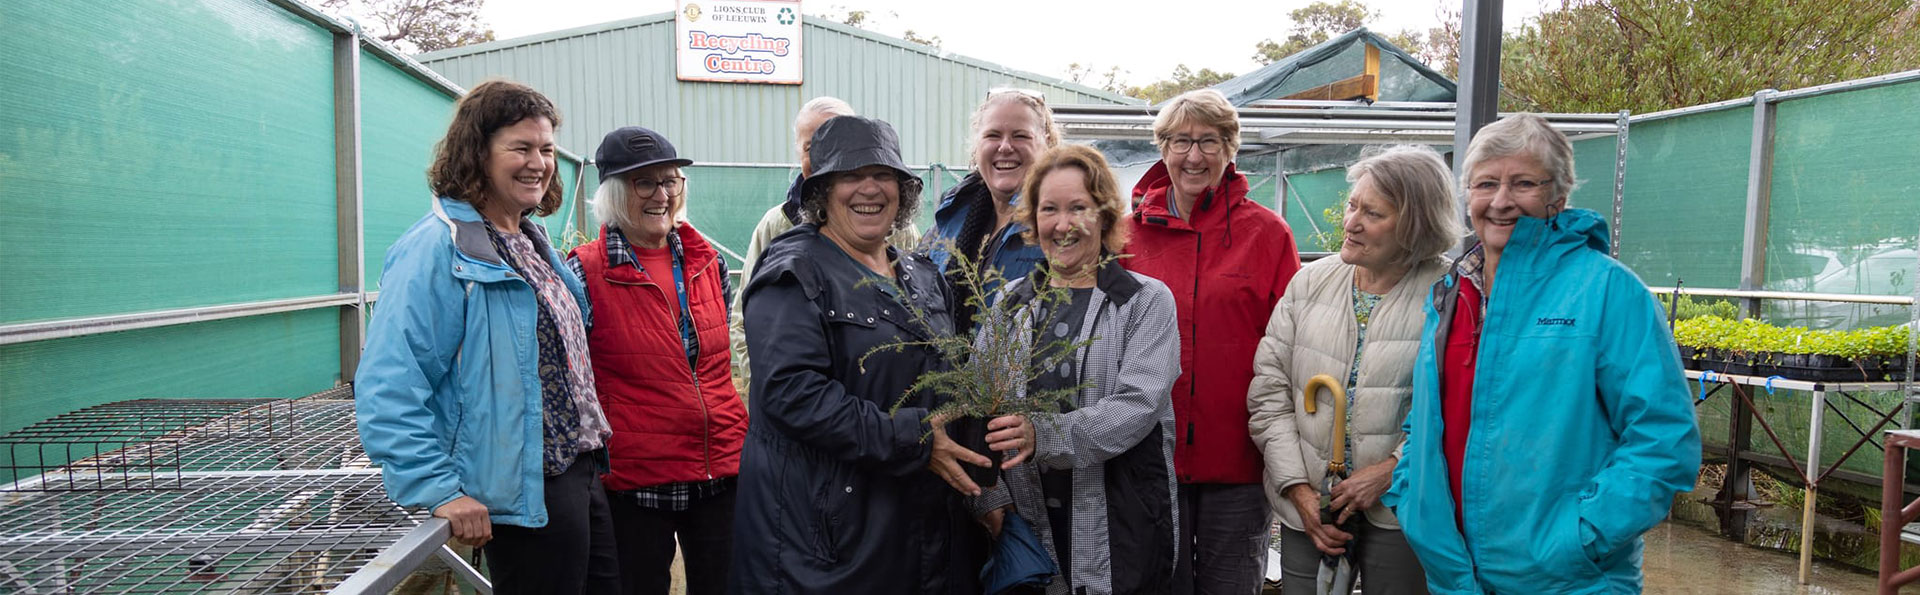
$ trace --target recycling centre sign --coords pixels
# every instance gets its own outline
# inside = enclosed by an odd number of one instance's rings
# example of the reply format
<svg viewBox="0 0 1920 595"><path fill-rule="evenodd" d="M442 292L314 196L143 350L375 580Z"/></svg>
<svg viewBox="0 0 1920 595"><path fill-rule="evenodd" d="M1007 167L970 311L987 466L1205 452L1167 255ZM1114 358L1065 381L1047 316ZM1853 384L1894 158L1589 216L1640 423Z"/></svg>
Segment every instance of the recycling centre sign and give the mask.
<svg viewBox="0 0 1920 595"><path fill-rule="evenodd" d="M677 79L685 81L785 84L803 83L802 69L800 1L793 0L681 0L676 18Z"/></svg>

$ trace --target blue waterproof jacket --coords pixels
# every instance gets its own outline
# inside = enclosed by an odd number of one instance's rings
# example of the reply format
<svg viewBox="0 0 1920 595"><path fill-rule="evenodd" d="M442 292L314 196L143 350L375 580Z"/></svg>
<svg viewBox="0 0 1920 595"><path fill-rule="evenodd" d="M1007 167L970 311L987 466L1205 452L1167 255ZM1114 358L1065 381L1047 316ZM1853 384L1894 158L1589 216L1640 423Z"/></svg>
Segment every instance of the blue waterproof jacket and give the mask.
<svg viewBox="0 0 1920 595"><path fill-rule="evenodd" d="M476 210L465 201L435 198L431 213L416 223L387 250L379 294L355 380L357 427L366 452L381 468L387 495L402 506L434 509L465 494L488 506L493 523L538 528L549 521L544 501L542 459L542 403L536 334L537 300L534 289L498 255ZM590 310L582 285L551 247L542 228L523 218L521 226L574 296L583 314Z"/></svg>
<svg viewBox="0 0 1920 595"><path fill-rule="evenodd" d="M943 274L948 273L951 256L940 241L962 241L959 237L971 212L976 209L990 208L991 194L979 174L975 172L969 174L943 196L934 213L935 227L921 240L928 257ZM1044 253L1038 244L1028 244L1020 237L1025 227L1017 222L998 230L982 230L993 235L986 250L987 262L1009 281L1026 277L1046 259ZM998 288L986 288L990 291Z"/></svg>
<svg viewBox="0 0 1920 595"><path fill-rule="evenodd" d="M1503 253L1487 305L1477 356L1461 490L1463 526L1456 523L1442 441L1441 373L1435 339L1450 323L1448 301L1461 281L1457 271L1442 278L1430 293L1406 430L1408 442L1384 501L1394 509L1435 594L1522 593L1640 593L1643 533L1666 518L1675 493L1693 487L1701 458L1700 436L1676 349L1657 302L1631 271L1607 255L1607 224L1592 210L1566 210L1550 220L1521 216Z"/></svg>

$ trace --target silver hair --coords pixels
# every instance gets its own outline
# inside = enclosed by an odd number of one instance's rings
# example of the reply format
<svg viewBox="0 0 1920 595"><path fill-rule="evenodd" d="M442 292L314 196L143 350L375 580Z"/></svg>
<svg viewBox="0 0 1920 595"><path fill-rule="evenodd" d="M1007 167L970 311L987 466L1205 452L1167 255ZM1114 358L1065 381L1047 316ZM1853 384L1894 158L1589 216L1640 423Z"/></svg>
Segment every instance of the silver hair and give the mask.
<svg viewBox="0 0 1920 595"><path fill-rule="evenodd" d="M800 137L799 131L802 125L809 117L814 115L845 116L857 115L852 106L844 100L829 96L819 96L808 101L797 111L794 123L794 129L796 137L796 148L802 148L808 139Z"/></svg>
<svg viewBox="0 0 1920 595"><path fill-rule="evenodd" d="M1453 196L1453 177L1448 166L1437 152L1425 146L1401 145L1377 150L1348 168L1346 179L1352 185L1364 179L1392 206L1396 221L1393 239L1408 252L1397 260L1397 264L1412 265L1440 256L1453 247L1466 232L1459 219Z"/></svg>
<svg viewBox="0 0 1920 595"><path fill-rule="evenodd" d="M631 216L631 202L633 198L630 183L626 178L642 170L634 170L613 178L608 182L599 185L591 201L594 216L601 222L611 227L630 232L635 226ZM685 221L687 199L690 194L691 180L683 180L681 194L673 214L675 222Z"/></svg>
<svg viewBox="0 0 1920 595"><path fill-rule="evenodd" d="M1548 204L1558 203L1563 207L1578 183L1575 177L1575 161L1570 142L1564 135L1557 131L1541 116L1530 113L1519 113L1504 118L1486 126L1472 137L1460 172L1459 185L1462 195L1479 165L1485 161L1511 156L1522 156L1536 159L1548 172L1552 182L1553 199Z"/></svg>

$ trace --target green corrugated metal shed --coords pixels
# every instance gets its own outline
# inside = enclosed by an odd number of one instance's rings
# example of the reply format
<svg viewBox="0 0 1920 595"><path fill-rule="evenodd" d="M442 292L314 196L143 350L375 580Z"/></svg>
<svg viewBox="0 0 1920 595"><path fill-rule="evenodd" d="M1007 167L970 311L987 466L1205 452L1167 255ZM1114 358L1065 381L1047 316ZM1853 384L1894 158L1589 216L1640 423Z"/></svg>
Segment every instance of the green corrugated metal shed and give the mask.
<svg viewBox="0 0 1920 595"><path fill-rule="evenodd" d="M660 14L423 54L416 58L457 84L470 87L489 77L506 77L532 85L557 101L565 121L560 134L562 145L581 148L589 155L603 133L623 125L644 125L666 134L684 155L701 162L793 163L792 118L801 104L814 96L831 95L845 99L861 113L894 123L902 138L904 158L913 164L940 163L964 167L970 113L989 88L1019 85L1043 92L1051 104L1140 104L1140 100L1033 73L1019 71L818 18L803 18L804 85L680 82L674 74L674 13Z"/></svg>

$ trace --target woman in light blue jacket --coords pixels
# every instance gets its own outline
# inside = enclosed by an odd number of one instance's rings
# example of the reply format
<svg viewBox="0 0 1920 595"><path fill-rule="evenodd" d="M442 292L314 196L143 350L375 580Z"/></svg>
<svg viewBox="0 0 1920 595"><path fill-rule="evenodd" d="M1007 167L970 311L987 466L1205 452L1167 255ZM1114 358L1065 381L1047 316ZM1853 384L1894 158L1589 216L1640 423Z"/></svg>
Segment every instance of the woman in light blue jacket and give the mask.
<svg viewBox="0 0 1920 595"><path fill-rule="evenodd" d="M1700 460L1700 438L1676 349L1656 301L1633 273L1609 255L1605 220L1592 211L1565 208L1574 183L1571 146L1539 116L1521 114L1488 126L1473 138L1462 170L1471 224L1479 241L1431 290L1415 372L1405 451L1385 500L1396 513L1435 594L1519 593L1566 594L1638 593L1641 589L1641 534L1666 518L1674 495L1694 486Z"/></svg>
<svg viewBox="0 0 1920 595"><path fill-rule="evenodd" d="M485 550L497 592L601 593L618 591L610 512L597 477L606 467L604 446L611 432L596 397L585 332L588 307L581 284L527 215L552 213L560 204L553 133L560 119L552 103L533 89L506 81L490 81L474 88L458 102L447 136L439 143L429 177L435 197L427 214L388 250L366 346L355 379L357 426L367 454L380 466L388 496L403 506L425 508L450 522L453 537Z"/></svg>

